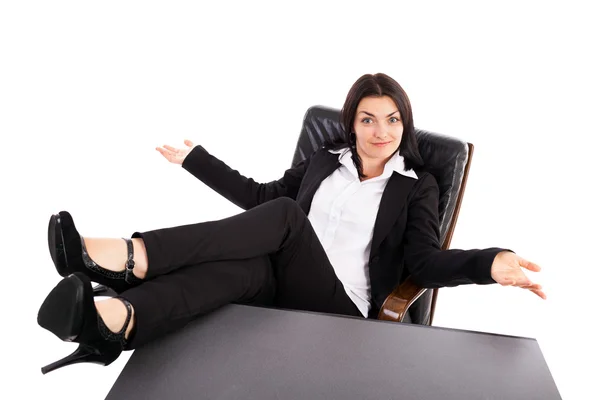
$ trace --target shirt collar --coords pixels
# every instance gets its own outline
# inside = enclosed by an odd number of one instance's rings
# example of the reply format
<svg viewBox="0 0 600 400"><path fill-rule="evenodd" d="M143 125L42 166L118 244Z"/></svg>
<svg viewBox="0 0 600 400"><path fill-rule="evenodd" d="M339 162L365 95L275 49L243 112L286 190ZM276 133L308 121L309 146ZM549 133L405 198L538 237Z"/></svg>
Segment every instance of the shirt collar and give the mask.
<svg viewBox="0 0 600 400"><path fill-rule="evenodd" d="M400 174L415 179L419 179L413 169L405 170L405 166L404 157L395 152L385 165L383 175L390 177L394 171ZM354 174L358 176L356 168L353 163L351 158L352 154L349 148L346 147L338 150L329 150L330 153L339 155L339 162L347 168Z"/></svg>

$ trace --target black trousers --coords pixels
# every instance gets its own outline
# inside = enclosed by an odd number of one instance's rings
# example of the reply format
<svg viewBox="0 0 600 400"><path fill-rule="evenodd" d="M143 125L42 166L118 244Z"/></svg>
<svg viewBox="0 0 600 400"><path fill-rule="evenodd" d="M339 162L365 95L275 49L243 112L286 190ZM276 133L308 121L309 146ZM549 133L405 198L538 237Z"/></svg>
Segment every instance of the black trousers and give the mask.
<svg viewBox="0 0 600 400"><path fill-rule="evenodd" d="M220 220L136 233L132 237L143 238L148 256L148 274L143 283L124 292L120 296L131 302L135 311L136 325L127 347L133 349L167 333L182 327L195 318L230 303L249 304L355 316L363 316L349 297L348 297L306 215L296 202L289 198L278 198L236 215Z"/></svg>

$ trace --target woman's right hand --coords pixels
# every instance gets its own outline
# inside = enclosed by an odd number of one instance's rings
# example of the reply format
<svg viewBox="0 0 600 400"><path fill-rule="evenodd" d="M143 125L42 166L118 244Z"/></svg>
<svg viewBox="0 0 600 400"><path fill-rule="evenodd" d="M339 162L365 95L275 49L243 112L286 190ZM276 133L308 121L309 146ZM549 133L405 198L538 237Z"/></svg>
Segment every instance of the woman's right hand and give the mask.
<svg viewBox="0 0 600 400"><path fill-rule="evenodd" d="M162 154L168 161L175 164L182 165L184 160L194 147L194 145L191 141L186 139L184 142L186 148L178 149L168 145L164 145L161 147L157 147L156 150Z"/></svg>

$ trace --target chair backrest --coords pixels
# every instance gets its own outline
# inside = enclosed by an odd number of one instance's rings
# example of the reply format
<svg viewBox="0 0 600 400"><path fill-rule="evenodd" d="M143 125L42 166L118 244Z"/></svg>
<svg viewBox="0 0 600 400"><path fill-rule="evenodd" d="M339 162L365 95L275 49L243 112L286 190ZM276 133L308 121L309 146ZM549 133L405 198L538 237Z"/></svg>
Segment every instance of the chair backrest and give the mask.
<svg viewBox="0 0 600 400"><path fill-rule="evenodd" d="M425 163L424 170L431 173L437 181L440 191L439 211L442 248L448 250L457 218L468 175L473 148L472 144L447 136L419 129L415 129L420 153ZM323 106L313 106L307 110L292 162L295 165L324 145L343 138L343 132L340 120L340 110ZM413 323L431 325L437 297L437 289L429 289L409 308L409 318L404 320Z"/></svg>

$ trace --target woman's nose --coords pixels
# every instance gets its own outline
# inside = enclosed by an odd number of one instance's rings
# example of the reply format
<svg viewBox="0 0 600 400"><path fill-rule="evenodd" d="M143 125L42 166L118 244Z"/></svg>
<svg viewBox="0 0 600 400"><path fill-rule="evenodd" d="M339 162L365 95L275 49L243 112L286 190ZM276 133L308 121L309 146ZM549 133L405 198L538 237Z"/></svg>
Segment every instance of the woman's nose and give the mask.
<svg viewBox="0 0 600 400"><path fill-rule="evenodd" d="M387 137L387 130L384 126L379 125L375 127L375 133L376 137L380 137L383 138Z"/></svg>

